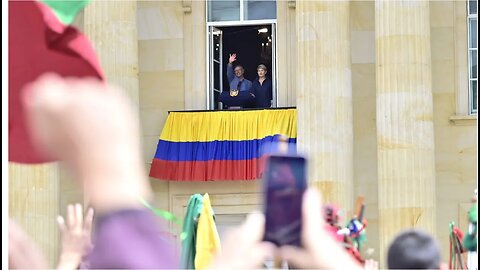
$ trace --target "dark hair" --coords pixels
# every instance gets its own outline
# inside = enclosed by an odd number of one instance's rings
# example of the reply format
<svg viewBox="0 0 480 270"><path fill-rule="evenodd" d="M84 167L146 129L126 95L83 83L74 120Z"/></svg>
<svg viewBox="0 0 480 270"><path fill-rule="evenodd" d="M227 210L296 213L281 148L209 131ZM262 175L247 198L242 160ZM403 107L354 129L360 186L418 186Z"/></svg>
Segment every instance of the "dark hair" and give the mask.
<svg viewBox="0 0 480 270"><path fill-rule="evenodd" d="M238 65L237 65L233 68L236 69L238 67L239 67L244 70L244 67L240 64Z"/></svg>
<svg viewBox="0 0 480 270"><path fill-rule="evenodd" d="M389 269L440 269L441 257L440 249L437 243L428 233L417 230L407 230L398 235L391 244L388 250L387 264Z"/></svg>

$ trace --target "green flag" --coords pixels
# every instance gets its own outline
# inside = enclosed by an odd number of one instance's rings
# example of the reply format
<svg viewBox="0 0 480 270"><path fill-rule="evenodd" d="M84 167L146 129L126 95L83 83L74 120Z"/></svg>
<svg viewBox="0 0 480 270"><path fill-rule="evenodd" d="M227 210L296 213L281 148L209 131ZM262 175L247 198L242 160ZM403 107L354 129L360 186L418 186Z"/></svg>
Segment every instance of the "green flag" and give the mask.
<svg viewBox="0 0 480 270"><path fill-rule="evenodd" d="M72 1L64 0L40 0L45 4L50 7L58 18L63 24L67 25L71 24L74 20L77 14L87 5L90 0L70 0Z"/></svg>

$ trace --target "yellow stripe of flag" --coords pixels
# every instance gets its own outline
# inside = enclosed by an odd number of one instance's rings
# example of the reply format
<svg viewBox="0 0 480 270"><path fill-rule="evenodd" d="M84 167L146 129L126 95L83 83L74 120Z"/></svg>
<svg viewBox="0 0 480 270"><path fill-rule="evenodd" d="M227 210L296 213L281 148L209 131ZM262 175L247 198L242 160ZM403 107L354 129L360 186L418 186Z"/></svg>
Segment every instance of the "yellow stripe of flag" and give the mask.
<svg viewBox="0 0 480 270"><path fill-rule="evenodd" d="M296 109L279 109L275 110L228 111L202 112L171 112L168 117L159 139L174 142L194 142L223 141L235 141L261 139L270 136L280 134L284 135L290 138L296 138L297 130Z"/></svg>

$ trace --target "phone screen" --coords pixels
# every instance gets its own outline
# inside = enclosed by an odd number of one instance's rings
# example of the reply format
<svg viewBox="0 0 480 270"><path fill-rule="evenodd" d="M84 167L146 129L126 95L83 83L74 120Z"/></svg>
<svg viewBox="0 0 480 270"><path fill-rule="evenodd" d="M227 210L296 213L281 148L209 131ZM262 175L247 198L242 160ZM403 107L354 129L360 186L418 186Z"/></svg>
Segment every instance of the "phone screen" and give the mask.
<svg viewBox="0 0 480 270"><path fill-rule="evenodd" d="M267 167L264 176L264 187L265 213L266 219L264 240L271 242L279 246L286 245L301 246L302 210L302 197L307 185L306 182L306 162L305 158L297 156L270 156L267 160Z"/></svg>

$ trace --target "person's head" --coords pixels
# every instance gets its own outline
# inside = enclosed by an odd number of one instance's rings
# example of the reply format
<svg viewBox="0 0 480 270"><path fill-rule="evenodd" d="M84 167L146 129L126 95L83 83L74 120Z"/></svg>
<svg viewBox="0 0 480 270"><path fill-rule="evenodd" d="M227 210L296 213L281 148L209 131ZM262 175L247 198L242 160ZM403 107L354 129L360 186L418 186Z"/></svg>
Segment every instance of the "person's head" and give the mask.
<svg viewBox="0 0 480 270"><path fill-rule="evenodd" d="M267 69L265 65L261 64L257 66L257 73L259 78L261 78L265 77L266 73L267 73Z"/></svg>
<svg viewBox="0 0 480 270"><path fill-rule="evenodd" d="M243 66L239 65L237 65L234 69L235 76L238 78L243 78L244 73L244 69Z"/></svg>
<svg viewBox="0 0 480 270"><path fill-rule="evenodd" d="M399 234L392 242L388 250L387 261L387 265L389 269L442 269L445 265L441 263L441 255L440 248L436 241L427 233L419 230L415 230L407 230Z"/></svg>
<svg viewBox="0 0 480 270"><path fill-rule="evenodd" d="M325 222L332 226L337 226L339 221L339 211L338 207L332 204L325 204L323 207L323 215Z"/></svg>

